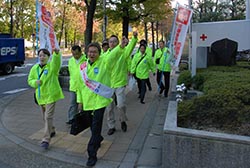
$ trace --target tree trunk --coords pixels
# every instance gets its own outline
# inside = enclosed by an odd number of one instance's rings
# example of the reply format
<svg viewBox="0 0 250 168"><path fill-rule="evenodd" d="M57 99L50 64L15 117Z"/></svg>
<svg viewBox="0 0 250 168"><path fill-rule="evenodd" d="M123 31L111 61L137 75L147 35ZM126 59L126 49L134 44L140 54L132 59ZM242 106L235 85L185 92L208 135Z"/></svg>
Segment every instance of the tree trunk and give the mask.
<svg viewBox="0 0 250 168"><path fill-rule="evenodd" d="M121 18L123 19L122 24L123 30L123 34L122 35L128 38L128 33L129 23L129 19L130 18L126 17Z"/></svg>
<svg viewBox="0 0 250 168"><path fill-rule="evenodd" d="M90 5L89 7L86 3L87 7L87 21L85 33L85 47L87 47L90 42L91 44L92 39L93 23L94 14L96 9L96 2L97 4L96 0L91 0Z"/></svg>
<svg viewBox="0 0 250 168"><path fill-rule="evenodd" d="M148 35L147 26L147 22L144 23L144 28L145 40L148 41Z"/></svg>
<svg viewBox="0 0 250 168"><path fill-rule="evenodd" d="M63 4L64 2L63 7L63 12L62 19L61 30L59 36L59 43L58 41L60 47L61 44L61 41L63 33L64 27L65 18L66 8L66 2L65 1L67 0L64 0Z"/></svg>
<svg viewBox="0 0 250 168"><path fill-rule="evenodd" d="M152 36L152 56L154 56L155 48L154 34L154 22L151 22L151 26Z"/></svg>
<svg viewBox="0 0 250 168"><path fill-rule="evenodd" d="M12 0L10 0L10 33L11 37L15 37L13 35L13 4Z"/></svg>
<svg viewBox="0 0 250 168"><path fill-rule="evenodd" d="M156 48L158 48L158 41L159 41L159 22L158 21L156 22ZM163 37L162 38L163 38ZM163 40L163 39L162 39Z"/></svg>
<svg viewBox="0 0 250 168"><path fill-rule="evenodd" d="M65 30L65 48L69 47L68 46L68 32L66 28Z"/></svg>

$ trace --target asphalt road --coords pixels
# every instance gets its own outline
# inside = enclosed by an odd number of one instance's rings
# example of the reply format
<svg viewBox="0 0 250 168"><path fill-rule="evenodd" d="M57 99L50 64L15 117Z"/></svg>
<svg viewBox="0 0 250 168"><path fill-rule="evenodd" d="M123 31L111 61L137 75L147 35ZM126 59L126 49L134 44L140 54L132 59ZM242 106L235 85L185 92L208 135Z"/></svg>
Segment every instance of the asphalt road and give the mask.
<svg viewBox="0 0 250 168"><path fill-rule="evenodd" d="M0 168L80 168L80 166L76 165L70 164L56 160L50 159L41 155L34 153L23 148L11 142L2 135L0 133Z"/></svg>
<svg viewBox="0 0 250 168"><path fill-rule="evenodd" d="M12 74L6 75L5 75L0 72L0 98L1 98L7 95L17 94L17 93L21 92L30 88L30 86L28 86L27 81L28 74L30 70L31 67L37 62L37 58L34 58L30 59L26 59L24 66L20 67L16 67ZM63 65L66 65L69 57L63 57Z"/></svg>
<svg viewBox="0 0 250 168"><path fill-rule="evenodd" d="M52 159L38 154L27 150L15 144L9 140L5 138L3 128L4 130L3 126L0 122L0 168L80 168L80 166L71 164L64 162ZM0 102L8 102L19 93L30 87L27 84L27 79L30 68L36 63L37 59L30 59L26 61L24 67L16 68L14 72L10 75L6 75L0 74ZM3 103L0 103L0 118L1 120L2 111L4 107ZM63 63L67 62L67 58Z"/></svg>

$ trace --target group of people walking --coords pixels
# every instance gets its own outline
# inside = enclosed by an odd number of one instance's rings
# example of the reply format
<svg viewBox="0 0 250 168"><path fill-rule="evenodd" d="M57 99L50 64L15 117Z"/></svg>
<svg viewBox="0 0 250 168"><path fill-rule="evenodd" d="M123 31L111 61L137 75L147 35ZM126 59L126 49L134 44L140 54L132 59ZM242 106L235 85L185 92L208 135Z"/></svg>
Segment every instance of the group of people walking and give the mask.
<svg viewBox="0 0 250 168"><path fill-rule="evenodd" d="M149 78L150 70L154 75L157 71L157 82L159 86L159 92L161 95L164 91L164 96L168 97L169 82L171 67L169 63L169 53L168 48L164 46L164 41L159 42L160 48L155 52L154 60L152 57L152 51L147 45L146 40L141 40L138 50L132 58L131 54L138 41L137 32L134 32L130 42L126 37L122 37L121 43L116 35L112 35L108 40L103 41L102 46L95 42L91 43L87 46L86 54L83 53L80 46L73 46L71 50L73 56L69 59L68 66L70 77L70 103L68 113L68 119L67 124L72 124L73 118L80 110L90 114L91 118L91 135L87 148L88 156L87 166L94 166L97 161L97 152L104 138L101 134L105 110L107 114L107 124L109 128L107 134L110 135L114 134L116 130L115 118L115 106L119 114L120 127L123 132L127 132L127 125L126 98L125 89L128 83L128 76L134 76L137 82L140 103L145 104L144 100L147 87L152 90ZM32 87L36 89L35 96L42 113L44 124L44 135L41 144L41 148L48 149L51 138L56 135L55 128L53 124L53 117L55 109L55 105L57 101L64 98L64 96L58 80L58 76L61 63L61 53L57 48L53 52L52 59L50 59L50 52L46 49L41 49L38 51L39 63L34 65L31 69L28 78L28 84ZM162 82L162 77L164 77L164 82Z"/></svg>

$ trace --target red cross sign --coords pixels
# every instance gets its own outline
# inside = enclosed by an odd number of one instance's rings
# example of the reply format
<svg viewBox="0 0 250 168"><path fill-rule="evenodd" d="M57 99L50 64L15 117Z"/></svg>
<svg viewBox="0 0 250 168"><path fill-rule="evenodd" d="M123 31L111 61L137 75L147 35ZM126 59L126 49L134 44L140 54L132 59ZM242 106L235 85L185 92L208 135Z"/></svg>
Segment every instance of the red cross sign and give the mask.
<svg viewBox="0 0 250 168"><path fill-rule="evenodd" d="M200 37L201 40L204 41L208 38L207 37L205 34L202 34Z"/></svg>

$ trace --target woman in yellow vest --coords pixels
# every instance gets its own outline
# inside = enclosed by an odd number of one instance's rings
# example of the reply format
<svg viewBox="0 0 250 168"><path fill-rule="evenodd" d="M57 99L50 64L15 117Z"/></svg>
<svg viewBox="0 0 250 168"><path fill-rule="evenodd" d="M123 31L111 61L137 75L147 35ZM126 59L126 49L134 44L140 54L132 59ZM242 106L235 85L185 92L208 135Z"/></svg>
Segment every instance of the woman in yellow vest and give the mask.
<svg viewBox="0 0 250 168"><path fill-rule="evenodd" d="M53 119L55 107L56 102L60 99L63 99L64 97L63 93L58 80L59 71L61 66L61 54L60 54L58 49L55 50L52 56L51 62L50 60L49 62L50 52L46 49L41 49L38 51L39 63L34 65L31 69L29 73L28 80L28 84L32 87L36 89L36 96L37 102L41 109L44 122L44 135L41 143L41 147L45 149L48 149L50 141L50 140L54 135L55 137L55 128L53 124Z"/></svg>
<svg viewBox="0 0 250 168"><path fill-rule="evenodd" d="M146 45L144 44L140 44L139 48L140 52L140 55L136 57L133 57L132 62L131 69L131 73L135 75L138 80L139 90L139 94L140 102L143 104L145 104L144 99L146 91L146 87L147 79L149 78L149 74L150 70L155 74L155 66L151 57L148 57L146 51Z"/></svg>

